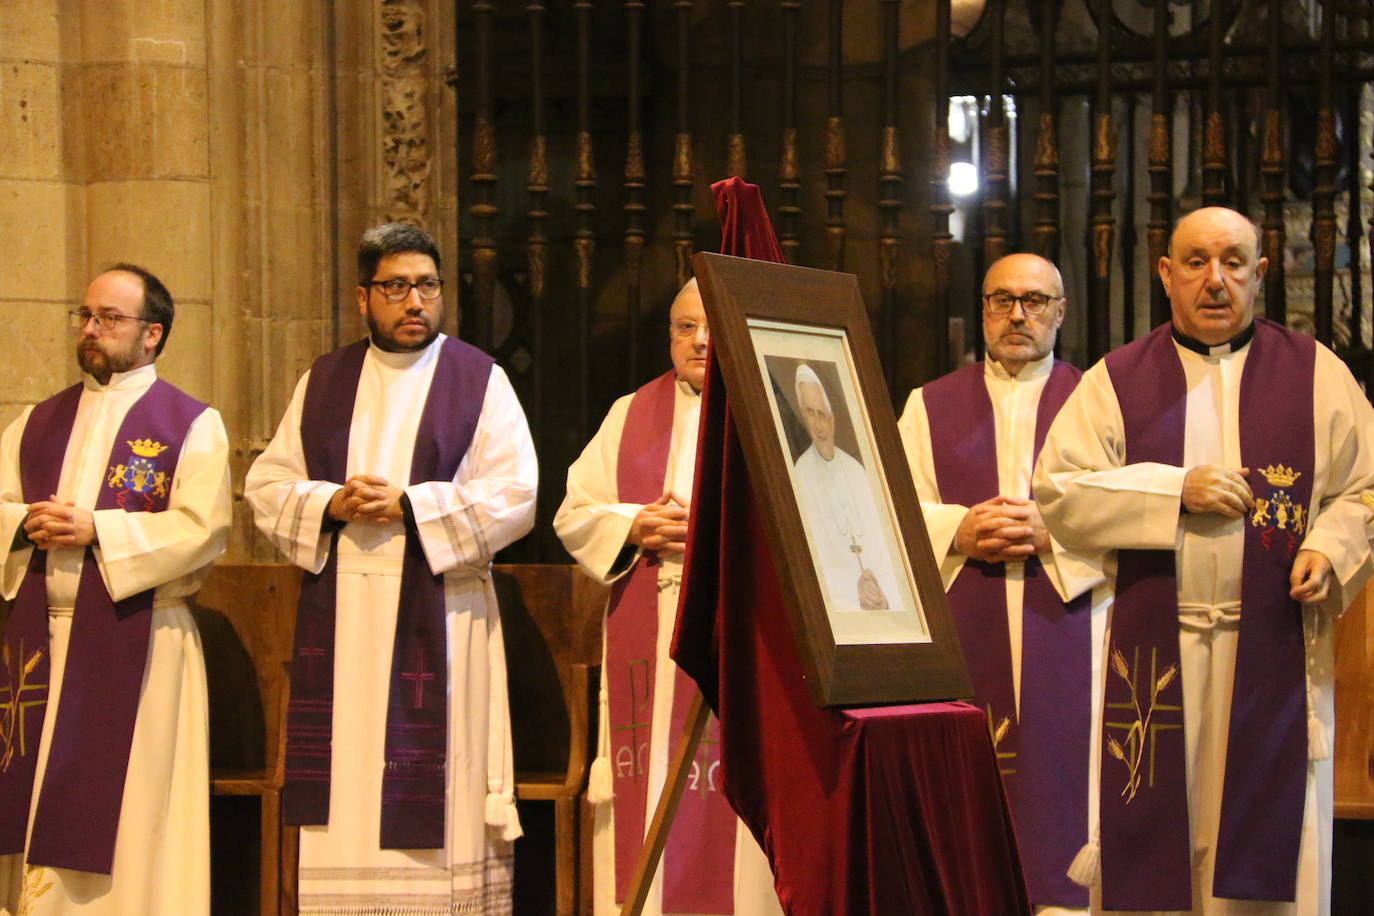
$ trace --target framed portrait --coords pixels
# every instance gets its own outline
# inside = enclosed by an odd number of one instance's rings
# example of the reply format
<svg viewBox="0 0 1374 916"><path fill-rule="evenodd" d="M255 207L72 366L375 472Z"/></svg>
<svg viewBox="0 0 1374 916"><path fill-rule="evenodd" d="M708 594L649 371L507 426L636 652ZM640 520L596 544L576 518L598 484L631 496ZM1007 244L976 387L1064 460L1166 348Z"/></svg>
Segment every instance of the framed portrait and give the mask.
<svg viewBox="0 0 1374 916"><path fill-rule="evenodd" d="M704 253L693 257L713 342L776 565L811 696L818 705L842 706L944 700L971 696L967 673L904 453L858 284L853 275Z"/></svg>

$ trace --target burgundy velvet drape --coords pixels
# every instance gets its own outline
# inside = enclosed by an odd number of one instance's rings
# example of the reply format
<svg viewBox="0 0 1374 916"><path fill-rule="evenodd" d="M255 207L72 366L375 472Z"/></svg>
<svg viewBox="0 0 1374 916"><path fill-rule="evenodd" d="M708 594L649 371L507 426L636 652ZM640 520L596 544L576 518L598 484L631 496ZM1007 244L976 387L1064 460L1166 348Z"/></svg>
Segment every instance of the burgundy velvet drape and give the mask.
<svg viewBox="0 0 1374 916"><path fill-rule="evenodd" d="M693 515L672 657L696 682L720 719L725 794L768 854L783 907L790 914L871 914L1028 914L1030 910L1006 802L982 711L961 703L845 710L815 708L808 697L781 591L719 371L712 362L704 391ZM733 179L713 185L724 231L723 253L781 260L756 187Z"/></svg>

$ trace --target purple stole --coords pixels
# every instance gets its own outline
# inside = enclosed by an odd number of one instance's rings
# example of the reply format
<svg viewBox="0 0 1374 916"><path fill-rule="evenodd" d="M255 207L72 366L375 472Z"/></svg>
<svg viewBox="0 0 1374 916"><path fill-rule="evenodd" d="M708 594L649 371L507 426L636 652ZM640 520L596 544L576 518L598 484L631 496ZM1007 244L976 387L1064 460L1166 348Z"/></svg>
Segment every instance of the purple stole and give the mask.
<svg viewBox="0 0 1374 916"><path fill-rule="evenodd" d="M1038 557L1025 562L1023 608L1021 702L1018 717L1012 675L1005 584L1005 565L968 559L949 591L949 600L979 704L988 712L989 728L1021 838L1021 852L1032 902L1041 906L1087 907L1088 891L1069 880L1065 870L1087 838L1087 793L1090 738L1091 656L1090 595L1084 595L1065 605L1046 576ZM923 387L922 396L928 416L933 460L942 501L971 506L999 494L995 416L984 378L983 362L955 371ZM1071 365L1056 360L1038 403L1033 454L1038 454L1053 420L1082 375Z"/></svg>
<svg viewBox="0 0 1374 916"><path fill-rule="evenodd" d="M407 534L389 689L381 810L380 847L400 849L444 848L448 670L443 576L431 574L419 540ZM304 577L299 601L287 726L284 815L289 825L320 825L328 823L332 754L333 692L337 541L335 530L324 570ZM464 342L446 337L442 345L417 430L409 483L452 479L473 438L491 370L492 358ZM349 437L358 382L368 346L366 338L320 357L313 365L303 400L301 437L310 479L342 483L346 480Z"/></svg>
<svg viewBox="0 0 1374 916"><path fill-rule="evenodd" d="M28 849L27 864L110 874L129 756L146 662L154 594L153 588L116 602L111 599L89 546L79 582L57 714ZM50 670L46 581L46 551L34 550L9 619L0 666L0 696L16 710L0 763L0 854L23 854L36 772L37 750L47 706ZM163 380L156 380L128 411L116 436L95 510L165 511L180 453L190 425L206 407ZM83 387L78 383L34 407L19 444L22 497L31 504L55 494Z"/></svg>
<svg viewBox="0 0 1374 916"><path fill-rule="evenodd" d="M1314 340L1260 318L1243 369L1239 403L1241 460L1258 505L1245 522L1240 625L1212 896L1225 898L1285 901L1294 900L1307 768L1304 648L1301 609L1288 595L1291 563L1308 524L1314 463L1313 396ZM1120 550L1105 699L1101 792L1103 906L1110 910L1188 910L1191 906L1192 852L1187 795L1175 551ZM1183 466L1186 401L1185 375L1168 324L1105 357L1105 363L1123 413L1127 464L1145 462Z"/></svg>
<svg viewBox="0 0 1374 916"><path fill-rule="evenodd" d="M614 584L607 611L606 657L615 815L616 901L624 899L644 837L648 783L648 754L655 685L659 559L654 555L642 554L631 571ZM735 817L721 790L724 784L718 772L718 742L707 738L679 808L664 850L663 913L732 914ZM637 390L628 408L618 454L617 485L620 502L651 503L663 494L673 427L677 379L671 370ZM693 684L679 668L675 676L670 735L680 734L693 692Z"/></svg>

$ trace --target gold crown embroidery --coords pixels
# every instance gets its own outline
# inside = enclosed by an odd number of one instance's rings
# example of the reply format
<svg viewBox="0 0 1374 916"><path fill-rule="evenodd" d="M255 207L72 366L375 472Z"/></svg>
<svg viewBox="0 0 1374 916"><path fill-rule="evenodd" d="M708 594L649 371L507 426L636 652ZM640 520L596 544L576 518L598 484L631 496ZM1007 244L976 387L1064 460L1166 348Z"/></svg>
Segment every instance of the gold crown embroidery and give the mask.
<svg viewBox="0 0 1374 916"><path fill-rule="evenodd" d="M1271 486L1282 487L1292 486L1302 473L1281 464L1264 467L1260 472L1270 484Z"/></svg>
<svg viewBox="0 0 1374 916"><path fill-rule="evenodd" d="M134 440L126 440L134 453L142 457L151 458L157 457L161 452L166 450L169 447L150 439L136 439Z"/></svg>

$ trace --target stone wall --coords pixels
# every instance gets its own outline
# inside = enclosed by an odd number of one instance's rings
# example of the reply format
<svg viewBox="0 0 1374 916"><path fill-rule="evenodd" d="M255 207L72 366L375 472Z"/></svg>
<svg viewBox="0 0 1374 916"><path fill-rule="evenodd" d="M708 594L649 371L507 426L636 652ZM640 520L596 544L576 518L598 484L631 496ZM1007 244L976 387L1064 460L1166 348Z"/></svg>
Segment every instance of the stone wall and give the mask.
<svg viewBox="0 0 1374 916"><path fill-rule="evenodd" d="M65 312L79 305L89 276L116 260L139 262L164 279L177 301L177 318L159 372L222 411L232 444L236 496L247 466L273 432L298 377L317 354L360 333L353 294L352 249L362 228L389 218L407 219L437 232L448 265L456 264L456 201L452 130L453 90L443 81L453 62L452 5L422 0L110 0L7 0L0 38L0 218L10 250L0 310L15 339L0 375L0 424L77 377ZM272 552L256 535L239 499L230 559L272 559Z"/></svg>

